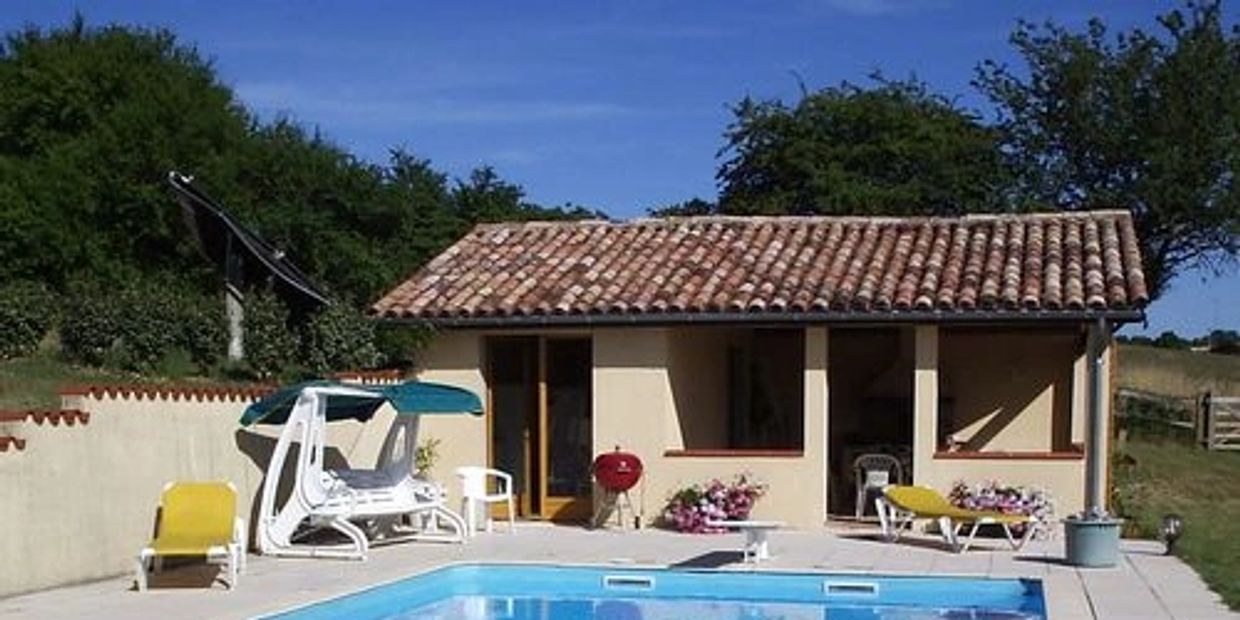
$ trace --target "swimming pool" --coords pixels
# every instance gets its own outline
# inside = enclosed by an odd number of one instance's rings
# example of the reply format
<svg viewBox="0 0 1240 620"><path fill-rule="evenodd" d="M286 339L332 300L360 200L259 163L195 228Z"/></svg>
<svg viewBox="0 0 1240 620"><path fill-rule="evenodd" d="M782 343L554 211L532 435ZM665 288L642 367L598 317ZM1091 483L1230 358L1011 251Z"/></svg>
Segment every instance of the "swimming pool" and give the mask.
<svg viewBox="0 0 1240 620"><path fill-rule="evenodd" d="M465 564L450 566L379 587L267 617L271 620L377 619L427 620L450 619L479 620L669 620L674 619L775 620L916 620L936 618L983 620L1028 620L1046 618L1040 580L918 577L626 568L499 564Z"/></svg>

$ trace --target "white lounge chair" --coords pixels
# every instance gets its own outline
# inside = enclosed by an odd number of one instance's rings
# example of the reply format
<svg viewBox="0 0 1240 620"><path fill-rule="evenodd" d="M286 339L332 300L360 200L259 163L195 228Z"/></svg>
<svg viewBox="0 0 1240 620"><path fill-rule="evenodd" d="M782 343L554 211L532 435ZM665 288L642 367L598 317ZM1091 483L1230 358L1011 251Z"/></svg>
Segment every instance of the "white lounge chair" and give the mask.
<svg viewBox="0 0 1240 620"><path fill-rule="evenodd" d="M349 404L372 400L370 414L387 400L381 391L360 386L316 385L301 388L271 457L263 488L256 534L259 549L264 555L364 559L371 543L410 539L463 542L466 531L464 519L445 505L445 494L439 485L414 477L411 470L417 432L418 415L398 415L390 429L376 470L323 468L328 405L329 398L344 398ZM275 500L283 466L293 442L300 443L292 492L285 504L277 509ZM349 544L309 544L294 540L304 527L334 529L349 539ZM380 526L387 524L391 534L373 542L366 533L377 534ZM406 518L410 523L395 523Z"/></svg>

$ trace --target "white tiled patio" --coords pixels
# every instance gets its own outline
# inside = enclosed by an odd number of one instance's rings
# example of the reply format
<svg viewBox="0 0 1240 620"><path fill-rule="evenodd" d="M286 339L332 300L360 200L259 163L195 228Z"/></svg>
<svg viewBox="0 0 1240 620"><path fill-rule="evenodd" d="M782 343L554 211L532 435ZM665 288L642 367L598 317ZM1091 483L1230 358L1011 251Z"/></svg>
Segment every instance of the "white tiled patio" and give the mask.
<svg viewBox="0 0 1240 620"><path fill-rule="evenodd" d="M499 561L664 566L683 563L695 566L719 566L727 570L753 570L752 566L738 564L741 534L691 536L656 530L627 531L609 530L596 531L533 523L519 525L515 535L484 534L463 545L412 543L376 548L366 562L302 559L275 559L253 556L237 590L227 592L218 580L208 590L206 584L215 571L189 568L156 576L148 593L134 592L132 575L0 600L0 618L247 618L381 584L453 562ZM1012 553L999 541L984 541L966 554L945 553L934 538L915 537L893 545L873 540L871 529L835 528L812 531L780 530L771 536L772 559L759 565L758 570L793 570L885 574L920 574L1042 578L1051 619L1060 620L1095 618L1136 620L1155 619L1209 620L1215 618L1240 618L1240 614L1229 612L1188 566L1173 557L1162 556L1159 543L1125 540L1122 563L1115 569L1076 569L1062 564L1062 539L1032 542L1023 552Z"/></svg>

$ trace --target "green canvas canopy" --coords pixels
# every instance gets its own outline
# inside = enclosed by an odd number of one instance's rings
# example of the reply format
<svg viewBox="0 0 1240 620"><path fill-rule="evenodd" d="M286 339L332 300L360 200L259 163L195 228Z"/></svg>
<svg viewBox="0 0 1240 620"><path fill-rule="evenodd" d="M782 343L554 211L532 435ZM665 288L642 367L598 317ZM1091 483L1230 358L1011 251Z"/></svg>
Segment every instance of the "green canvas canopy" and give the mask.
<svg viewBox="0 0 1240 620"><path fill-rule="evenodd" d="M436 383L412 381L389 385L362 385L322 380L299 383L283 387L247 408L239 421L244 427L257 423L278 425L286 422L301 392L309 387L341 387L368 394L327 395L326 416L328 421L351 419L367 422L384 403L389 403L402 415L467 413L479 414L483 411L480 399L471 391L458 387Z"/></svg>

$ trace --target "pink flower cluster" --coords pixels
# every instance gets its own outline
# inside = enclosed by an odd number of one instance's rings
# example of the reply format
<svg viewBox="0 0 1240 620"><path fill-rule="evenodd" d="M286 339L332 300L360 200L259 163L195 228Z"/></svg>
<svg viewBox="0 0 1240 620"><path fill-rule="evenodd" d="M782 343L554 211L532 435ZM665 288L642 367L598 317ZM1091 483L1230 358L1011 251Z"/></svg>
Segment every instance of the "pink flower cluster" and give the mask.
<svg viewBox="0 0 1240 620"><path fill-rule="evenodd" d="M728 484L715 478L704 485L694 485L677 491L669 501L662 514L665 524L681 532L692 533L717 533L726 531L722 528L714 528L707 525L707 521L724 520L743 520L747 518L757 500L765 494L767 486L753 481L746 475L741 474Z"/></svg>
<svg viewBox="0 0 1240 620"><path fill-rule="evenodd" d="M948 498L954 505L965 509L995 511L1007 514L1016 514L1033 516L1044 522L1049 522L1054 512L1054 504L1049 494L1041 489L1005 485L992 481L972 486L958 480L953 486Z"/></svg>

